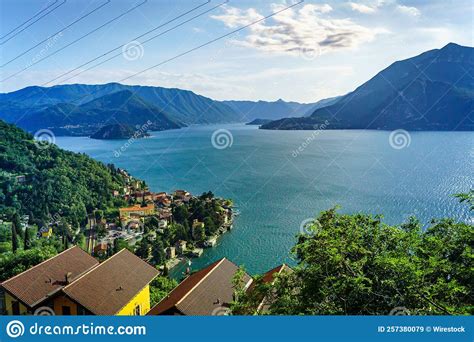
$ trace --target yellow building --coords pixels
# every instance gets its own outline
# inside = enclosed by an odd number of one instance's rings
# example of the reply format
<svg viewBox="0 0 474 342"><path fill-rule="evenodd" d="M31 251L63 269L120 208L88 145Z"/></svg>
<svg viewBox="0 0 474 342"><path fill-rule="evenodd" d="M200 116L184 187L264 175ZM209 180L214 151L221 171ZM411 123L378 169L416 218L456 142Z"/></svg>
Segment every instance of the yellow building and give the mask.
<svg viewBox="0 0 474 342"><path fill-rule="evenodd" d="M39 232L40 232L42 238L47 238L51 237L53 233L52 228L53 227L42 227Z"/></svg>
<svg viewBox="0 0 474 342"><path fill-rule="evenodd" d="M3 291L3 306L4 314L13 315L33 314L36 310L57 315L145 315L150 309L150 296L149 283L159 274L156 269L125 249L99 264L97 260L77 247L73 247L22 273L3 282L0 286Z"/></svg>

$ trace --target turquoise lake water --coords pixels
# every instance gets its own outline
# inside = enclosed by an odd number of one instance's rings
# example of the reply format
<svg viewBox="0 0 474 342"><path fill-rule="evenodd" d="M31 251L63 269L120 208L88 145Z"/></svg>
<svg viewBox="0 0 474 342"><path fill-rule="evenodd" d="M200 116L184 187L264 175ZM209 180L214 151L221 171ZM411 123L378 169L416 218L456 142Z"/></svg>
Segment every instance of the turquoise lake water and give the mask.
<svg viewBox="0 0 474 342"><path fill-rule="evenodd" d="M263 272L283 262L292 262L290 250L300 229L300 223L324 210L340 204L343 212L366 212L384 215L384 221L392 224L399 223L414 214L423 221L449 216L467 222L474 222L466 206L459 204L452 194L467 191L474 186L474 132L412 132L407 136L391 139L390 132L353 130L301 131L275 131L259 130L256 126L234 125L194 126L179 130L152 133L152 137L131 142L95 140L83 137L57 137L56 142L60 147L77 152L83 152L98 160L127 169L135 176L145 180L153 191L170 191L183 188L195 194L210 190L218 196L232 199L241 213L237 218L232 231L222 236L217 247L207 250L202 257L193 261L192 268L198 269L224 256L238 264L243 264L252 273ZM221 149L215 148L212 143L213 132L224 129L231 133L232 146ZM181 266L174 269L175 275L183 270ZM225 146L229 140L218 140Z"/></svg>

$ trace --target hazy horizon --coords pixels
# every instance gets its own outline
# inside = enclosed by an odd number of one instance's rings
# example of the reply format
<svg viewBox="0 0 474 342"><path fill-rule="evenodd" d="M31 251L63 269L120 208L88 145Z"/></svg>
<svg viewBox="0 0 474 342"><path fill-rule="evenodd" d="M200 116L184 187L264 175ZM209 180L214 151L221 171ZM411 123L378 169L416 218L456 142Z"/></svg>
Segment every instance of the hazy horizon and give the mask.
<svg viewBox="0 0 474 342"><path fill-rule="evenodd" d="M190 1L185 3L128 1L106 3L105 0L69 1L23 31L8 35L11 30L47 6L49 1L2 2L2 24L0 28L2 55L0 74L2 79L0 91L6 93L34 85L41 85L71 70L78 68L75 72L59 78L46 86L61 84L101 84L114 82L184 89L217 100L275 101L279 99L304 103L312 103L325 98L347 94L394 62L412 57L428 50L441 48L450 42L466 46L473 46L473 36L465 27L473 26L470 1L459 1L449 7L443 1L421 1L369 0L357 3L349 1L306 1L234 34L175 59L180 54L296 3L292 1L230 2L222 6L220 2ZM139 39L139 47L128 44L135 38L187 12L189 13ZM81 65L117 47L117 51L81 68ZM104 60L104 63L75 77L67 78ZM147 68L151 69L123 82L121 80ZM156 68L151 67L169 59L174 59ZM134 48L121 54L125 46ZM148 42L146 40L158 34L162 35ZM117 53L122 56L106 61Z"/></svg>

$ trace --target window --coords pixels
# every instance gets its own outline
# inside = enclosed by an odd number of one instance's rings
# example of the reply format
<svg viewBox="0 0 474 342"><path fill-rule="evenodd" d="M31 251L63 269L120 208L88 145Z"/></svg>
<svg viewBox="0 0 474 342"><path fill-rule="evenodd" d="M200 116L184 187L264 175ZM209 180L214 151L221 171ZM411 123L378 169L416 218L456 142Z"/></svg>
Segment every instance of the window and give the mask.
<svg viewBox="0 0 474 342"><path fill-rule="evenodd" d="M71 308L68 306L62 306L62 315L71 315Z"/></svg>
<svg viewBox="0 0 474 342"><path fill-rule="evenodd" d="M18 301L12 301L12 314L15 315L19 315L20 313L20 305Z"/></svg>
<svg viewBox="0 0 474 342"><path fill-rule="evenodd" d="M135 307L134 314L134 315L138 315L137 316L141 315L141 310L140 305L138 305Z"/></svg>

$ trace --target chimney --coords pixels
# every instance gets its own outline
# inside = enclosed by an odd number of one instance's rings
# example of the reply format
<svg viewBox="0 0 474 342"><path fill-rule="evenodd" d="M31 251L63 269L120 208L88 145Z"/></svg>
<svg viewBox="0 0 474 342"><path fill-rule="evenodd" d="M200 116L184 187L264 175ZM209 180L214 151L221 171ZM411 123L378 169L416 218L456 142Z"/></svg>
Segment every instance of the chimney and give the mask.
<svg viewBox="0 0 474 342"><path fill-rule="evenodd" d="M67 274L66 272L65 279L65 283L68 284L69 284L72 277L72 272L68 272Z"/></svg>

